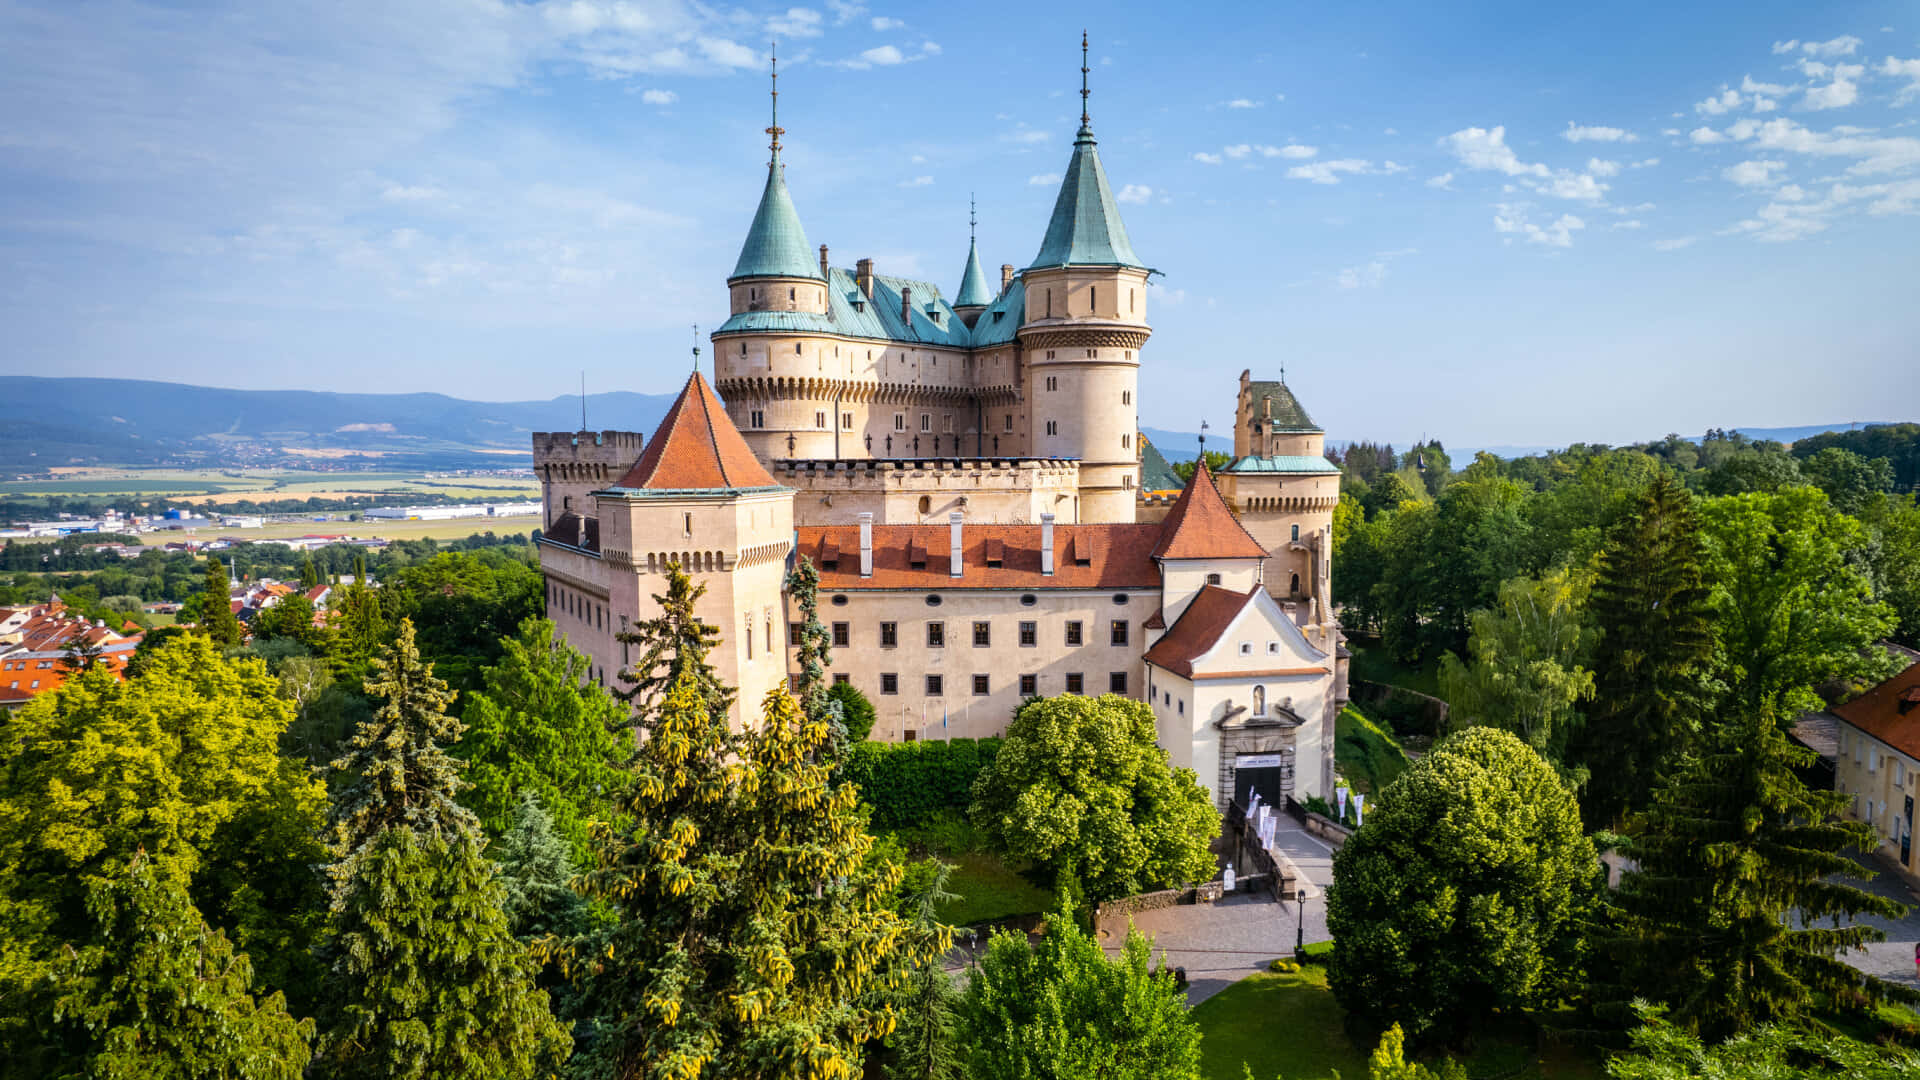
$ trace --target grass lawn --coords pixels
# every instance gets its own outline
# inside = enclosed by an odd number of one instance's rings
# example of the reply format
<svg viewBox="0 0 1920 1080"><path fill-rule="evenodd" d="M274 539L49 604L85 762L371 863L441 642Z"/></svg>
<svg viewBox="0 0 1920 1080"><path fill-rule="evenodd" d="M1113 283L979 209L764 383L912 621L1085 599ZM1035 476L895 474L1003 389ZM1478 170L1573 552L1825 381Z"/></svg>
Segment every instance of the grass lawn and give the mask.
<svg viewBox="0 0 1920 1080"><path fill-rule="evenodd" d="M1260 974L1242 980L1192 1009L1192 1015L1202 1030L1202 1074L1212 1080L1243 1080L1243 1065L1250 1066L1255 1080L1330 1080L1336 1071L1345 1080L1365 1080L1371 1047L1357 1049L1344 1034L1344 1014L1327 987L1324 968L1308 966L1293 974ZM1499 1076L1506 1080L1603 1080L1604 1068L1575 1050L1551 1047L1540 1056L1524 1046L1483 1041L1483 1045L1464 1061L1471 1076Z"/></svg>
<svg viewBox="0 0 1920 1080"><path fill-rule="evenodd" d="M1355 791L1371 796L1396 779L1411 765L1401 746L1389 732L1374 723L1352 706L1347 706L1340 713L1337 720L1336 766Z"/></svg>
<svg viewBox="0 0 1920 1080"><path fill-rule="evenodd" d="M1351 679L1401 687L1435 697L1441 697L1438 678L1438 664L1434 663L1421 667L1410 667L1395 660L1379 644L1363 644L1350 640L1348 646L1352 654L1350 670Z"/></svg>
<svg viewBox="0 0 1920 1080"><path fill-rule="evenodd" d="M947 884L948 890L959 895L960 899L942 909L938 915L943 921L960 926L1016 915L1046 912L1053 905L1055 898L1051 890L1039 888L1008 866L998 856L985 852L974 851L940 857L956 865Z"/></svg>

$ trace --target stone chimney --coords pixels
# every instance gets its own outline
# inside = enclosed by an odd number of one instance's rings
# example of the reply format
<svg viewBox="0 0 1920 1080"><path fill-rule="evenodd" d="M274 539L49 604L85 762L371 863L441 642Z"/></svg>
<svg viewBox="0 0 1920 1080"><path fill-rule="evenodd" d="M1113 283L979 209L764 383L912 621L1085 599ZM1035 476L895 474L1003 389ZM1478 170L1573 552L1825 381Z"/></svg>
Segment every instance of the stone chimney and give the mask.
<svg viewBox="0 0 1920 1080"><path fill-rule="evenodd" d="M1011 264L1003 264L1000 269L1002 282L1001 289L1001 294L1004 295L1009 287L1014 276L1015 267Z"/></svg>
<svg viewBox="0 0 1920 1080"><path fill-rule="evenodd" d="M860 573L861 578L871 578L873 571L873 512L860 512L859 517Z"/></svg>
<svg viewBox="0 0 1920 1080"><path fill-rule="evenodd" d="M1041 526L1041 571L1043 575L1053 575L1055 565L1055 514L1043 512L1040 516Z"/></svg>
<svg viewBox="0 0 1920 1080"><path fill-rule="evenodd" d="M829 267L828 246L822 243L819 247L819 263L821 275L823 281L828 279L829 275Z"/></svg>
<svg viewBox="0 0 1920 1080"><path fill-rule="evenodd" d="M949 514L950 538L950 577L960 578L963 573L963 514L956 511Z"/></svg>
<svg viewBox="0 0 1920 1080"><path fill-rule="evenodd" d="M874 266L872 258L864 258L857 261L856 266L856 284L860 291L867 299L871 300L873 293Z"/></svg>
<svg viewBox="0 0 1920 1080"><path fill-rule="evenodd" d="M910 287L903 287L901 291L901 320L911 326L911 302L912 292Z"/></svg>

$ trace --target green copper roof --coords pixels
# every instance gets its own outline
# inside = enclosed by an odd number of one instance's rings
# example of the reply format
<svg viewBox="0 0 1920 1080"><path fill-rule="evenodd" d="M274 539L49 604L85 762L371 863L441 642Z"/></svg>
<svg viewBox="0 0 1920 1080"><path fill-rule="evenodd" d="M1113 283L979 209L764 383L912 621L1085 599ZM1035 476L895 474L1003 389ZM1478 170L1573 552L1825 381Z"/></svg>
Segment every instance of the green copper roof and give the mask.
<svg viewBox="0 0 1920 1080"><path fill-rule="evenodd" d="M1073 153L1063 180L1041 249L1029 268L1081 265L1127 266L1145 269L1132 250L1114 198L1103 171L1090 127L1083 124L1076 136Z"/></svg>
<svg viewBox="0 0 1920 1080"><path fill-rule="evenodd" d="M1237 458L1220 472L1224 473L1261 473L1320 474L1339 473L1339 468L1323 457L1307 455L1303 456L1249 456Z"/></svg>
<svg viewBox="0 0 1920 1080"><path fill-rule="evenodd" d="M804 332L863 338L889 344L911 345L922 344L953 348L976 347L1004 325L1008 341L1021 320L1017 305L1007 317L994 318L993 314L1007 298L1001 298L970 330L931 282L874 274L872 300L860 292L856 273L834 267L828 277L828 310L826 314L788 311L748 311L733 315L713 332L716 337L737 332ZM902 293L911 289L911 311L902 318Z"/></svg>
<svg viewBox="0 0 1920 1080"><path fill-rule="evenodd" d="M821 277L815 255L810 248L784 180L784 168L776 154L769 167L768 179L747 237L730 279L758 276L792 277L817 279Z"/></svg>
<svg viewBox="0 0 1920 1080"><path fill-rule="evenodd" d="M1259 433L1302 432L1317 432L1321 431L1284 382L1263 381L1249 383L1250 416ZM1266 401L1273 403L1269 411Z"/></svg>
<svg viewBox="0 0 1920 1080"><path fill-rule="evenodd" d="M1151 492L1183 489L1186 485L1173 470L1168 461L1143 433L1138 435L1141 447L1139 490Z"/></svg>
<svg viewBox="0 0 1920 1080"><path fill-rule="evenodd" d="M986 277L977 256L977 245L971 242L960 288L953 302L955 307L972 306L984 307L994 300L994 294L988 286Z"/></svg>

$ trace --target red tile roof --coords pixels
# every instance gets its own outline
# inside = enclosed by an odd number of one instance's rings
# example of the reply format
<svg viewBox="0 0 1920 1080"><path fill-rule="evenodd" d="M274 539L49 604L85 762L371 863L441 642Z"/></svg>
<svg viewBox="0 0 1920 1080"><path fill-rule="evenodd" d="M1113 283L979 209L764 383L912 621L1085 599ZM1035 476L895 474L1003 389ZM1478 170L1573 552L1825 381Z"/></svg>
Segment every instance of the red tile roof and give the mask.
<svg viewBox="0 0 1920 1080"><path fill-rule="evenodd" d="M1920 758L1920 663L1916 663L1857 698L1829 710L1845 722L1913 757Z"/></svg>
<svg viewBox="0 0 1920 1080"><path fill-rule="evenodd" d="M1158 559L1265 558L1268 552L1243 527L1220 495L1204 461L1200 460L1193 478L1163 520L1163 536L1153 553Z"/></svg>
<svg viewBox="0 0 1920 1080"><path fill-rule="evenodd" d="M698 371L694 373L643 451L639 461L617 482L620 487L642 489L715 489L770 487L776 484L741 437L716 395Z"/></svg>
<svg viewBox="0 0 1920 1080"><path fill-rule="evenodd" d="M839 557L833 566L820 566L821 590L847 591L863 589L1157 589L1161 577L1150 556L1161 526L1146 524L1060 525L1055 527L1056 553L1087 551L1091 556L1086 566L1058 556L1054 575L1041 574L1041 525L992 524L966 525L962 532L962 577L950 575L950 527L946 525L879 525L873 526L874 564L871 578L859 576L859 525L806 526L798 529L800 552L811 555L834 549ZM988 545L996 544L1000 565L988 566Z"/></svg>
<svg viewBox="0 0 1920 1080"><path fill-rule="evenodd" d="M1191 601L1172 628L1153 645L1143 657L1147 662L1186 678L1192 678L1192 663L1214 646L1239 614L1261 590L1259 584L1245 594L1219 586L1207 585Z"/></svg>

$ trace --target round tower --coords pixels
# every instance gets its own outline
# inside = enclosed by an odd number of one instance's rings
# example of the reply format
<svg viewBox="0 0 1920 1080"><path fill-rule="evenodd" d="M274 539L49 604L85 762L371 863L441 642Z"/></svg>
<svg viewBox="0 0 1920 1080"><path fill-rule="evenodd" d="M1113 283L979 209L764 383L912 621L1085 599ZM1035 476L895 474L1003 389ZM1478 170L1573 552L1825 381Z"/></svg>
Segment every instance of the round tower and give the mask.
<svg viewBox="0 0 1920 1080"><path fill-rule="evenodd" d="M1140 350L1151 333L1146 317L1146 288L1150 270L1135 256L1100 162L1086 107L1086 39L1083 34L1083 116L1040 252L1024 272L1025 314L1018 336L1025 362L1023 383L1029 408L1030 444L1035 455L1080 458L1081 522L1133 522L1138 484L1137 382Z"/></svg>

